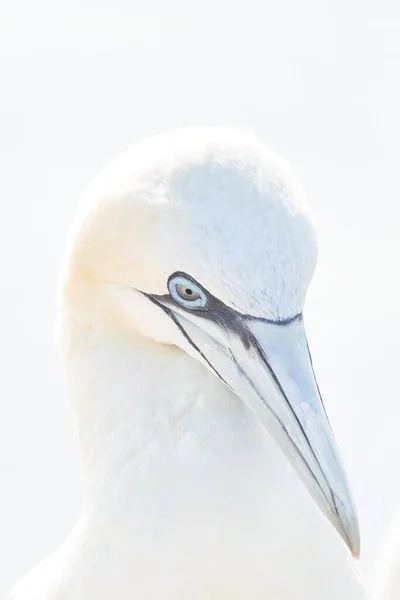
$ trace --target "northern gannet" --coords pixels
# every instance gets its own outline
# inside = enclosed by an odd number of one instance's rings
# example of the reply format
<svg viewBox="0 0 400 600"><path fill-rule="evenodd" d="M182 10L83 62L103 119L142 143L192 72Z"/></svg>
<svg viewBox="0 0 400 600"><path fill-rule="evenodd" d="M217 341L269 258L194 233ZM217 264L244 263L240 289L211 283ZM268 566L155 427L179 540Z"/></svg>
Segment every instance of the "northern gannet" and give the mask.
<svg viewBox="0 0 400 600"><path fill-rule="evenodd" d="M379 557L377 573L376 574L374 600L400 600L400 505L391 524L385 537Z"/></svg>
<svg viewBox="0 0 400 600"><path fill-rule="evenodd" d="M226 129L194 128L161 135L138 144L104 170L88 188L68 238L65 263L62 271L58 329L70 399L82 456L85 485L84 509L78 524L61 548L29 573L11 593L11 600L359 600L365 596L353 557L360 553L356 512L314 375L303 323L303 304L316 261L317 245L301 185L284 161L248 132Z"/></svg>

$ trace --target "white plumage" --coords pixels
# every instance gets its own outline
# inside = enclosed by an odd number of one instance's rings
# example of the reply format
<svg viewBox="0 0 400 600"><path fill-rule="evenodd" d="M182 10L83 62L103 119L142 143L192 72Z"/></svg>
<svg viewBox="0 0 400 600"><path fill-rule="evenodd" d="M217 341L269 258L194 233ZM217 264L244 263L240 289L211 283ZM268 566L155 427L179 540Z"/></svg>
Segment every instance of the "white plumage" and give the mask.
<svg viewBox="0 0 400 600"><path fill-rule="evenodd" d="M374 599L379 600L398 600L400 597L400 505L395 515L386 535L384 541L379 557L377 573L376 574L376 590L374 595Z"/></svg>
<svg viewBox="0 0 400 600"><path fill-rule="evenodd" d="M69 236L60 292L59 337L85 474L85 504L80 521L62 547L32 571L14 588L12 600L248 600L361 600L365 596L350 550L358 554L357 521L346 481L313 376L301 315L306 292L316 261L316 241L300 184L282 159L273 154L250 133L206 128L174 132L145 141L119 158L90 184Z"/></svg>

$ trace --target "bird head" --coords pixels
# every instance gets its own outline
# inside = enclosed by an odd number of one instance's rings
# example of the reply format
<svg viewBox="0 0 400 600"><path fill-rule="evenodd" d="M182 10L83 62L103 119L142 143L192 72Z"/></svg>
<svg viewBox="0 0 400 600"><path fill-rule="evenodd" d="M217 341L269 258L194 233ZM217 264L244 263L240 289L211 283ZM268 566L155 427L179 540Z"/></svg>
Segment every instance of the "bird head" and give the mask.
<svg viewBox="0 0 400 600"><path fill-rule="evenodd" d="M179 131L151 138L128 151L103 171L88 188L69 237L63 281L63 297L76 296L87 298L93 311L107 298L107 310L117 319L123 317L124 326L155 342L175 346L198 361L244 402L279 445L316 502L340 534L355 556L359 554L359 536L357 518L345 474L314 374L302 316L306 292L316 264L317 250L316 238L301 185L286 163L248 132L220 129L199 128Z"/></svg>

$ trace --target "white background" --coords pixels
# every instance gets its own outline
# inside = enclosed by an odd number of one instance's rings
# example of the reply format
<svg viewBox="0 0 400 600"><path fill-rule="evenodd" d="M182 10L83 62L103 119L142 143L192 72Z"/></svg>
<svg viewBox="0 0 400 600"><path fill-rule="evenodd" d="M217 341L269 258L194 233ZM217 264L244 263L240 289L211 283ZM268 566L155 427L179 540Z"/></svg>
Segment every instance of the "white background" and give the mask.
<svg viewBox="0 0 400 600"><path fill-rule="evenodd" d="M319 228L321 257L305 315L318 378L358 503L363 539L363 567L370 578L380 540L400 496L400 396L398 391L400 315L399 154L400 122L400 9L397 0L268 0L234 9L228 0L207 7L200 2L185 14L171 3L163 15L148 2L145 11L133 0L65 2L30 2L25 7L12 0L3 0L0 9L0 275L1 297L0 326L0 598L28 568L60 544L77 517L82 499L78 456L53 339L53 326L57 269L65 234L83 187L104 163L139 138L177 126L209 124L252 127L260 137L291 162L306 185Z"/></svg>

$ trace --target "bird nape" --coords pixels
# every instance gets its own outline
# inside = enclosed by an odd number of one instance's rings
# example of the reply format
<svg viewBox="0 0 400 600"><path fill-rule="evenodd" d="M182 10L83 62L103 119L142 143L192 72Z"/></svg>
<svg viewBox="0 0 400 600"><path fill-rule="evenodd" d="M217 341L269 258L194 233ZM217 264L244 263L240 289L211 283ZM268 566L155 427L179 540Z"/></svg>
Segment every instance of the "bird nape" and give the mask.
<svg viewBox="0 0 400 600"><path fill-rule="evenodd" d="M303 310L306 294L316 263L317 241L301 185L287 164L249 132L214 128L190 128L144 140L117 159L88 186L68 237L61 277L58 334L74 421L81 452L85 485L85 503L79 522L61 548L32 570L12 591L13 600L159 600L204 599L359 600L366 598L353 557L359 554L358 522L349 487L315 377L304 327Z"/></svg>

